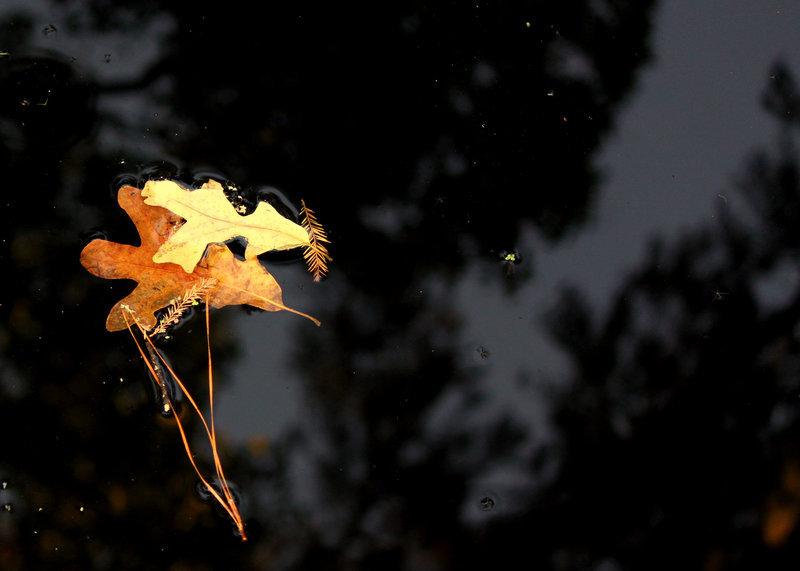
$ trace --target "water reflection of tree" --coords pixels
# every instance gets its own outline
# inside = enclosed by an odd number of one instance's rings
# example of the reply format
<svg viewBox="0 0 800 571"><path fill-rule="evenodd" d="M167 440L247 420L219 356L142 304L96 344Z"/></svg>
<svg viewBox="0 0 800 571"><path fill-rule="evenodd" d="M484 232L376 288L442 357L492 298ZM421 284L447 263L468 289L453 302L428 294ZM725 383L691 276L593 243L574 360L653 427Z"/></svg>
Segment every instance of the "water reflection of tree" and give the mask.
<svg viewBox="0 0 800 571"><path fill-rule="evenodd" d="M310 188L319 187L318 171L340 181L351 162L332 148L363 149L358 170L346 173L350 187L346 193L318 197L329 212L348 195L355 195L362 210L338 211L335 221L343 230L334 243L340 252L358 251L358 257L338 256L347 287L330 295L337 303L322 316L326 326L305 343L299 361L309 372L308 420L277 454L290 489L303 489L303 497L293 503L297 515L271 538L286 552L293 553L298 568L337 566L361 568L398 567L413 562L432 568L515 567L520 559L548 564L553 552L546 541L531 546L530 538L549 525L523 515L536 507L529 490L522 490L505 516L495 517L490 498L469 498L471 478L522 449L526 429L500 415L483 426L456 426L442 436L426 423L431 407L450 389L478 408L480 396L451 343L459 318L447 297L448 271L459 270L465 258L514 242L519 226L532 220L546 234L557 237L582 220L596 176L586 158L610 123L613 106L631 83L633 67L615 68L607 59L614 50L599 49L591 67L602 80L585 84L538 73L535 65L518 59L520 53L547 58L538 47L526 50L523 28L500 41L500 54L478 40L460 65L452 65L452 50L440 45L442 57L412 59L415 76L390 87L404 103L386 116L384 99L372 96L376 88L368 74L345 83L357 93L335 93L308 111L319 130L312 133L302 181ZM354 106L380 119L370 130L342 130L340 116L355 114ZM540 480L544 468L540 449L520 459L523 483ZM419 25L442 26L423 38L437 43L448 36L443 29L463 22L458 17L426 20ZM489 90L469 79L484 68L500 75ZM429 92L436 107L415 105L421 93ZM590 88L602 88L606 81L617 86L599 98ZM332 59L356 55L339 43ZM619 84L609 78L620 68L630 75ZM385 172L398 165L408 166L387 182ZM442 72L449 88L430 88ZM634 21L648 13L632 9L624 15ZM378 140L388 145L363 148L363 140ZM465 510L486 507L477 517L465 516ZM321 84L335 84L320 69ZM461 115L459 102L475 111ZM333 62L322 58L326 69L337 69ZM647 26L624 26L643 33ZM630 40L641 46L644 34ZM466 21L467 29L485 24ZM375 180L386 184L371 192Z"/></svg>
<svg viewBox="0 0 800 571"><path fill-rule="evenodd" d="M553 333L578 366L573 389L565 399L557 418L564 435L563 465L552 494L559 499L548 539L563 552L563 568L578 569L609 556L624 567L657 567L754 568L770 562L772 569L797 564L795 541L798 508L796 480L799 453L797 401L798 389L796 332L800 313L800 289L797 285L799 163L793 143L798 130L794 113L800 99L786 67L777 65L766 93L765 106L783 125L777 157L761 151L752 158L733 201L744 195L756 216L733 216L726 200L720 203L721 226L695 232L673 246L655 243L646 264L625 283L607 319L597 320L576 291L567 292L548 320ZM535 506L529 517L532 523L539 517Z"/></svg>
<svg viewBox="0 0 800 571"><path fill-rule="evenodd" d="M583 222L597 178L590 159L645 59L651 2L621 3L598 15L581 2L547 3L530 15L511 5L426 7L412 13L381 11L365 25L336 6L299 17L282 4L253 19L228 6L175 14L180 30L160 63L133 81L94 86L74 75L55 83L73 99L54 99L42 108L17 105L17 91L2 90L4 116L22 133L13 152L0 155L15 192L3 213L3 257L13 261L16 279L3 282L3 305L5 376L16 375L22 392L7 389L1 404L3 433L25 435L9 441L2 459L16 507L0 553L6 568L72 564L77 569L165 567L175 560L186 567L261 568L268 563L306 568L427 566L458 569L478 563L509 568L518 557L548 562L551 548L530 546L529 532L546 533L548 525L523 514L537 506L528 500L508 518L495 518L489 502L480 526L464 526L462 511L468 479L480 466L514 450L524 430L500 418L485 432L462 426L458 439L431 436L423 420L432 403L449 387L474 400L472 380L456 359L451 340L460 323L445 291L466 260L514 245L521 225L532 222L553 240ZM177 138L172 125L154 124L147 132L175 157L224 167L235 180L267 180L293 194L299 188L332 225L339 278L329 284L337 303L326 314L326 327L305 345L309 392L308 424L277 448L268 466L254 464L243 451L230 466L251 503L247 511L254 548L240 549L208 511L187 495L192 479L178 441L160 428L142 390L130 381L144 376L124 335L104 336L99 325L123 286L98 285L77 266L80 245L73 237L88 209L102 210L115 239L133 238L129 223L109 202L107 188L122 155L132 162L140 158L133 149L99 149L91 128L119 118L93 115L94 97L149 91L162 77L174 81L176 88L161 100L185 121ZM185 356L177 365L190 379L202 376L201 344L172 353ZM40 62L2 79L24 91L29 71L46 67ZM318 491L309 498L296 498L294 483L303 479ZM97 28L120 25L105 6ZM65 200L65 209L41 209L42 200ZM587 76L564 73L564 62L581 65ZM477 450L465 464L453 461L464 450ZM419 295L432 284L445 288L435 295ZM522 459L537 474L539 457ZM225 352L216 351L216 364L223 366ZM111 371L127 379L120 389Z"/></svg>
<svg viewBox="0 0 800 571"><path fill-rule="evenodd" d="M673 245L655 241L644 265L623 283L607 317L597 318L576 289L568 290L546 319L551 332L576 365L571 391L562 398L555 418L563 443L553 454L559 459L557 476L544 490L536 489L537 476L549 461L534 453L523 458L531 476L531 494L519 494L520 510L506 517L486 517L483 525L464 526L463 503L470 500L466 483L477 468L504 459L524 438L521 429L496 416L490 430L465 426L444 440L434 437L421 419L431 401L456 382L468 396L474 385L433 338L451 322L446 304L435 311L407 294L398 301L409 313L384 306L365 305L379 314L371 330L357 314L362 305L359 298L334 313L335 327L321 333L301 361L315 363L311 373L314 419L282 455L289 474L294 462L317 487L308 521L296 527L315 549L297 553L305 567L345 562L360 567L394 566L399 561L423 562L431 568L465 568L477 565L517 568L520 563L563 569L608 568L741 568L794 566L798 555L794 540L800 511L797 394L797 327L800 314L800 289L797 285L799 165L795 148L799 97L786 67L776 65L764 99L765 107L783 126L776 155L763 150L752 157L736 191L720 197L719 226L694 231ZM482 454L465 463L459 451L485 441ZM743 196L750 208L745 212L730 210ZM379 331L390 322L397 330Z"/></svg>

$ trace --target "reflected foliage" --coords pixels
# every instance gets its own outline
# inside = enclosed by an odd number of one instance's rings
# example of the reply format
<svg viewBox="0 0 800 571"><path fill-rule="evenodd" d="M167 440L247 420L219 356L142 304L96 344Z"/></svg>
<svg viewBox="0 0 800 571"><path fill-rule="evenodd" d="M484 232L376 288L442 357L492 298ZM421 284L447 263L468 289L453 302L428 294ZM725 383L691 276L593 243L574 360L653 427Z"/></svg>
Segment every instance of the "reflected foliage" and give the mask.
<svg viewBox="0 0 800 571"><path fill-rule="evenodd" d="M513 247L526 226L554 241L582 227L600 177L591 160L647 58L652 2L563 2L526 6L511 2L357 10L339 5L314 9L284 4L260 6L257 18L238 5L202 5L95 2L47 36L51 49L33 48L39 15L9 15L1 35L12 58L0 60L0 161L7 176L2 209L0 256L15 273L1 285L0 316L0 425L5 436L0 475L8 474L0 499L11 507L0 519L0 567L81 569L212 568L265 569L514 568L522 556L527 564L569 566L559 551L576 544L594 556L587 530L578 500L585 493L575 467L597 468L580 450L582 433L596 441L595 460L614 433L602 416L617 403L603 395L614 364L612 335L627 323L597 331L587 311L575 306L559 335L592 376L595 398L566 405L561 416L565 442L563 474L556 479L547 452L529 443L528 429L498 410L484 414L476 373L459 361L454 339L462 322L448 291L467 263ZM268 182L292 195L304 195L330 227L335 262L321 330L299 336L298 369L304 377L308 413L289 437L272 447L266 461L243 450L227 450L226 471L241 488L250 541L242 547L226 522L189 494L194 485L178 439L148 400L148 380L128 338L103 332L104 313L130 286L98 283L79 267L80 233L101 222L114 241L135 241L135 231L112 201L117 186L142 182L116 178L121 170L190 180L200 164L222 168L233 181ZM148 26L161 20L175 23L153 62L135 74L91 74L92 62L72 61L67 52L89 33L112 30L145 49ZM204 378L203 335L182 335L166 351L186 379ZM221 315L215 317L215 360L219 380L235 351ZM739 320L750 314L734 277L726 275L729 294L720 308L743 303ZM512 492L493 496L488 483L498 471L514 475ZM182 168L144 166L164 157L179 157L193 164ZM582 412L601 430L580 432L576 418ZM478 419L472 424L449 411L450 404ZM737 245L749 256L747 235ZM561 493L542 494L546 483ZM662 355L655 339L649 354Z"/></svg>
<svg viewBox="0 0 800 571"><path fill-rule="evenodd" d="M785 110L796 108L800 100L786 67L778 64L764 98L765 106L781 123L783 129L777 153L755 153L740 181L740 196L747 197L751 210L735 215L729 208L734 195L719 210L721 225L692 233L673 246L655 242L649 260L623 284L607 318L598 319L575 292L568 292L549 318L551 332L576 363L578 372L557 416L564 439L564 460L552 494L563 499L557 507L561 526L552 526L552 540L569 536L569 556L565 550L562 569L581 569L610 555L625 568L674 568L678 567L744 569L767 565L771 568L793 568L797 560L798 502L794 483L798 460L797 363L800 290L797 285L798 159L793 142L797 137L797 121ZM675 537L686 540L676 548Z"/></svg>

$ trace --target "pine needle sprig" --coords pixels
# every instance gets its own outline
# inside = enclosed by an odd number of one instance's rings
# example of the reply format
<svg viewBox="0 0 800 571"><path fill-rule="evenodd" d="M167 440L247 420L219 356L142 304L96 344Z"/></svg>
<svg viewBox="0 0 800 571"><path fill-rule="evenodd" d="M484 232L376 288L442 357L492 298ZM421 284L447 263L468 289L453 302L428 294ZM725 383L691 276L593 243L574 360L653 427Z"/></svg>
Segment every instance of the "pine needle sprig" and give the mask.
<svg viewBox="0 0 800 571"><path fill-rule="evenodd" d="M305 202L301 200L302 207L300 212L302 219L302 225L308 233L309 237L309 245L305 246L304 257L309 270L314 276L314 281L318 282L325 277L328 269L327 264L332 259L325 245L330 242L324 229L315 216L314 211L306 207Z"/></svg>
<svg viewBox="0 0 800 571"><path fill-rule="evenodd" d="M169 307L167 311L159 322L158 326L150 333L151 337L164 333L171 326L178 322L184 313L191 307L199 304L200 297L203 297L207 290L216 285L217 280L212 278L206 278L188 290L180 297L175 300Z"/></svg>

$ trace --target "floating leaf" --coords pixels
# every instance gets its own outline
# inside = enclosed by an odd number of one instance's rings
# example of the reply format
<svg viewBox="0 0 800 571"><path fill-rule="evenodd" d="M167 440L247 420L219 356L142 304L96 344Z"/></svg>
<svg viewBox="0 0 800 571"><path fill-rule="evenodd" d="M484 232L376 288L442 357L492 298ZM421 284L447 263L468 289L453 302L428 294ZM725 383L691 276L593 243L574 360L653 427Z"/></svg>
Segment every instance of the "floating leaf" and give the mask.
<svg viewBox="0 0 800 571"><path fill-rule="evenodd" d="M247 241L245 259L251 259L266 251L290 249L309 245L309 235L303 227L285 218L267 202L260 202L252 214L245 216L239 214L225 196L223 188L217 181L209 180L200 189L189 190L170 180L147 181L142 193L146 204L165 208L187 221L163 243L152 259L158 263L178 263L187 273L191 273L202 257L207 244L224 242L239 236Z"/></svg>
<svg viewBox="0 0 800 571"><path fill-rule="evenodd" d="M109 279L129 279L139 282L133 292L117 303L108 315L106 326L109 331L129 329L141 355L161 390L163 411L174 410L164 371L169 371L201 420L211 447L219 490L202 475L179 415L174 415L188 459L208 492L230 516L243 540L247 539L244 522L222 468L214 422L213 385L209 325L209 307L246 304L270 311L289 310L309 318L319 325L317 320L283 305L280 286L258 260L256 255L265 251L303 246L315 252L315 279L324 274L327 251L321 242L327 242L324 230L304 207L307 229L280 216L271 205L261 202L252 216L239 216L225 197L220 184L210 180L200 189L191 192L169 181L148 182L144 190L128 186L119 189L118 202L134 223L142 244L135 246L95 239L82 250L80 261L92 274ZM187 388L153 344L153 336L164 331L179 318L182 313L201 299L205 301L210 423ZM237 236L244 237L248 242L245 261L238 259L222 242ZM157 327L155 312L170 307ZM134 333L134 327L140 331L145 344L140 343Z"/></svg>
<svg viewBox="0 0 800 571"><path fill-rule="evenodd" d="M108 279L131 279L139 283L133 292L116 304L109 314L106 324L108 331L118 331L126 328L126 316L135 315L140 325L148 331L156 326L155 312L171 305L188 291L200 285L205 280L215 281L204 290L212 307L246 304L270 311L287 310L307 317L318 324L317 320L283 305L280 286L256 258L243 261L236 259L226 246L211 243L201 263L189 274L179 265L172 263L156 263L153 258L158 249L181 229L181 218L164 208L147 205L142 198L142 190L128 186L119 190L118 202L134 222L141 239L141 246L134 246L98 239L88 244L81 254L81 264L96 276ZM203 251L208 243L203 242Z"/></svg>

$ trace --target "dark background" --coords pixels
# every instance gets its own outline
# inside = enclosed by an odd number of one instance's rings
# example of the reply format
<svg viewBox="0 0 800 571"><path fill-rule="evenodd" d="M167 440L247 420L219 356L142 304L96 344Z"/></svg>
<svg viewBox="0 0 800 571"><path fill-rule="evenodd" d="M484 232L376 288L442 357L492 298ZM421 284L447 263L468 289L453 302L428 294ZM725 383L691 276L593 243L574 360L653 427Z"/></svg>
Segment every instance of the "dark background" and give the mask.
<svg viewBox="0 0 800 571"><path fill-rule="evenodd" d="M688 4L647 1L349 4L112 2L11 3L0 12L0 259L3 269L0 305L0 569L709 569L797 568L800 506L800 272L800 176L796 146L800 99L792 60L800 14L777 3L742 3L691 11ZM172 422L159 416L146 373L127 332L108 334L103 327L108 310L133 284L99 281L77 263L82 246L99 233L119 242L136 242L134 229L114 201L118 186L164 176L195 185L212 174L255 194L274 186L295 209L303 197L331 233L331 278L317 285L292 260L263 258L282 282L286 304L321 318L319 330L300 318L229 308L212 313L212 352L224 415L223 463L241 496L250 541L241 544L224 515L197 498L194 476ZM206 375L202 319L194 318L163 349L199 395ZM285 383L287 400L253 411L246 403ZM289 405L294 413L277 428L268 421ZM500 252L515 250L522 263L506 265Z"/></svg>

